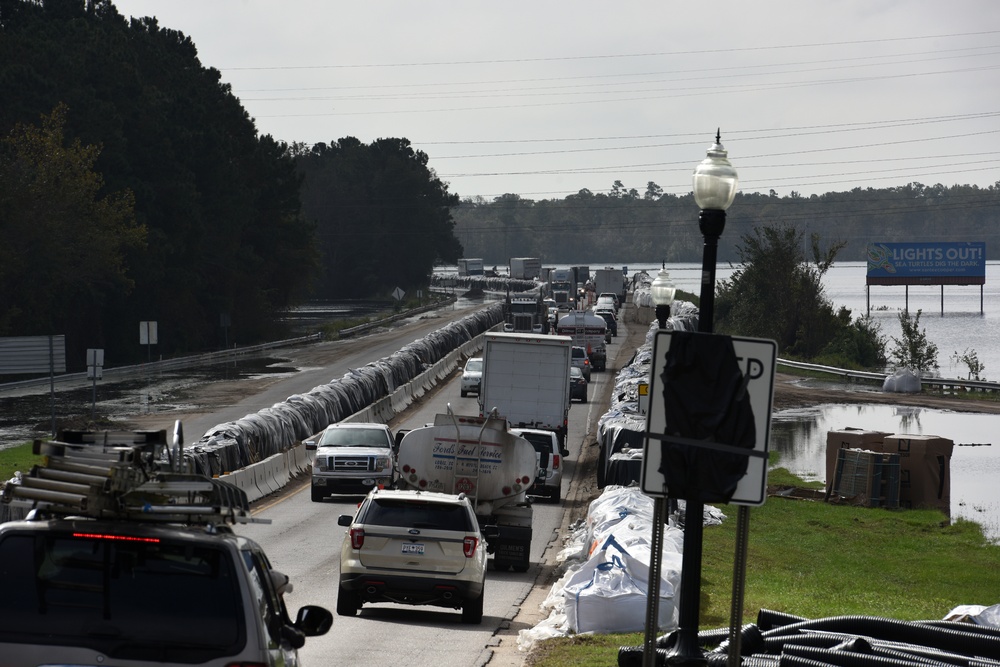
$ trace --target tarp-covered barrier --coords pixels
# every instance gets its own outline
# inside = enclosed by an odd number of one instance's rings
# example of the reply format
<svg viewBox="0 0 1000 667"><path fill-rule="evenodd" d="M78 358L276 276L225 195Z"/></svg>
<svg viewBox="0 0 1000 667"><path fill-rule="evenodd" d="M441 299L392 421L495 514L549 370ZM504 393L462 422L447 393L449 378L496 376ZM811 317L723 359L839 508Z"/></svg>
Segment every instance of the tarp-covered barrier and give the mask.
<svg viewBox="0 0 1000 667"><path fill-rule="evenodd" d="M502 321L502 304L497 303L464 317L409 344L393 354L346 373L303 394L292 395L284 401L237 420L213 426L197 441L184 449L195 471L210 474L227 473L262 461L287 450L298 442L320 431L331 423L337 422L391 398L395 392L425 373L441 378L446 377L459 363L459 355L451 354ZM381 407L372 413L386 417L386 408Z"/></svg>
<svg viewBox="0 0 1000 667"><path fill-rule="evenodd" d="M629 362L619 372L615 379L609 410L599 419L597 436L599 448L597 474L598 489L612 484L624 486L640 481L646 417L639 409L639 385L648 382L651 370L653 341L658 330L658 322L654 320L649 326L643 345L638 348ZM667 323L668 328L675 331L694 331L697 327L698 309L691 302L680 301L673 304L671 316Z"/></svg>

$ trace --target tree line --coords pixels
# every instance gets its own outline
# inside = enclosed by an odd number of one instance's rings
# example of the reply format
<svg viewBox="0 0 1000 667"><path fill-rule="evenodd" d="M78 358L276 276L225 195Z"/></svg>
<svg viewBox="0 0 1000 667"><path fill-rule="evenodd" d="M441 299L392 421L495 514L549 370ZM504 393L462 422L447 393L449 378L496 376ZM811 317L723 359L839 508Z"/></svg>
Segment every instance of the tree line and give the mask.
<svg viewBox="0 0 1000 667"><path fill-rule="evenodd" d="M616 180L607 193L596 193L586 189L560 199L532 200L509 193L489 201L479 198L465 198L453 213L456 233L468 257L482 257L487 264L506 264L509 257L541 257L546 265L597 261L611 263L700 262L704 240L698 228L698 209L691 194L678 195L664 194L659 185L649 181L642 194ZM828 244L843 244L839 257L842 261L865 261L868 243L961 240L995 242L999 236L997 218L1000 211L1000 182L988 187L911 184L883 189L863 188L811 196L752 193L738 193L728 212L725 231L719 240L719 261L737 262L741 238L764 226L786 226L798 230L806 240L817 234Z"/></svg>
<svg viewBox="0 0 1000 667"><path fill-rule="evenodd" d="M217 70L202 65L191 39L148 18L125 20L109 0L0 0L0 179L0 336L66 335L68 364L80 369L86 348L104 348L116 364L146 358L138 338L139 322L158 322L158 354L171 355L261 341L285 334L283 313L310 298L386 297L397 286L409 292L426 284L434 262L454 261L461 255L449 211L458 200L427 166L427 156L403 139L383 139L366 145L351 136L315 146L289 145L262 134Z"/></svg>

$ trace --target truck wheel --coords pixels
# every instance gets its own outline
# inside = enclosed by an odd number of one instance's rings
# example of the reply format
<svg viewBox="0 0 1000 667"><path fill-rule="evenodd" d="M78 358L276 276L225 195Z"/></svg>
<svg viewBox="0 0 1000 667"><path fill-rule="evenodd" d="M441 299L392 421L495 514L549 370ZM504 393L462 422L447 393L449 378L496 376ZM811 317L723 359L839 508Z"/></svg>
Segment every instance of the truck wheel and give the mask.
<svg viewBox="0 0 1000 667"><path fill-rule="evenodd" d="M311 486L311 500L314 502L322 502L324 498L324 495L321 489L315 486Z"/></svg>
<svg viewBox="0 0 1000 667"><path fill-rule="evenodd" d="M561 500L561 486L555 488L550 497L550 501L553 503L559 503Z"/></svg>
<svg viewBox="0 0 1000 667"><path fill-rule="evenodd" d="M352 617L356 615L361 605L360 598L357 592L348 591L341 584L338 589L338 595L336 607L338 615Z"/></svg>
<svg viewBox="0 0 1000 667"><path fill-rule="evenodd" d="M468 395L468 391L462 390L460 390L460 393L461 397L467 397Z"/></svg>
<svg viewBox="0 0 1000 667"><path fill-rule="evenodd" d="M495 559L491 561L492 563L493 570L499 572L506 572L510 567L509 563L505 561L499 561Z"/></svg>
<svg viewBox="0 0 1000 667"><path fill-rule="evenodd" d="M485 588L476 598L468 600L464 603L461 610L462 616L462 623L477 625L481 623L483 615L484 597Z"/></svg>
<svg viewBox="0 0 1000 667"><path fill-rule="evenodd" d="M587 403L587 399L588 400L586 395L585 395L580 399L581 403Z"/></svg>
<svg viewBox="0 0 1000 667"><path fill-rule="evenodd" d="M530 567L530 563L517 563L512 566L512 569L516 572L522 573L527 571Z"/></svg>

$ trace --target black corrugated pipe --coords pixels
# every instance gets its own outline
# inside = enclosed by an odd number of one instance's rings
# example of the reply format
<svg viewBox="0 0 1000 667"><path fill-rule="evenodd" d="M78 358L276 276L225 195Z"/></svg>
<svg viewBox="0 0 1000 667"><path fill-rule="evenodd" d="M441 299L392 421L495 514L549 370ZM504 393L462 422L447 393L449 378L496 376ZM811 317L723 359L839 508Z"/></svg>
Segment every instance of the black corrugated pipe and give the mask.
<svg viewBox="0 0 1000 667"><path fill-rule="evenodd" d="M920 667L928 664L921 661L906 659L902 660L883 656L798 645L786 645L783 649L781 656L783 665L786 656L795 656L814 660L820 663L840 667Z"/></svg>
<svg viewBox="0 0 1000 667"><path fill-rule="evenodd" d="M831 648L855 636L841 633L800 633L796 632L783 635L764 633L762 640L766 652L776 654L780 653L782 648L786 644L795 644L825 648Z"/></svg>
<svg viewBox="0 0 1000 667"><path fill-rule="evenodd" d="M966 657L940 652L935 652L937 657L930 657L924 652L912 652L906 647L918 648L911 645L907 645L900 648L893 648L883 645L873 647L874 652L878 655L903 660L913 660L917 661L921 664L932 665L954 665L960 667L969 667L971 659Z"/></svg>
<svg viewBox="0 0 1000 667"><path fill-rule="evenodd" d="M779 660L778 667L832 667L829 663L822 662L811 659L793 655L782 655Z"/></svg>
<svg viewBox="0 0 1000 667"><path fill-rule="evenodd" d="M1000 627L980 625L974 623L940 620L925 620L921 621L914 621L915 624L954 630L962 632L969 632L993 637L1000 638Z"/></svg>
<svg viewBox="0 0 1000 667"><path fill-rule="evenodd" d="M763 633L778 627L810 620L803 617L786 613L762 608L758 612L756 625Z"/></svg>
<svg viewBox="0 0 1000 667"><path fill-rule="evenodd" d="M740 656L748 656L760 652L765 647L761 633L755 624L746 624L741 627L740 634ZM717 646L711 653L727 655L729 650L729 628L722 628L716 630L702 631L697 635L700 646Z"/></svg>
<svg viewBox="0 0 1000 667"><path fill-rule="evenodd" d="M931 647L964 655L973 655L995 660L1000 658L1000 640L976 633L962 632L909 622L878 617L851 615L847 616L831 617L787 625L765 633L764 638L797 633L802 630L814 630L838 632L863 635L877 639L910 643Z"/></svg>

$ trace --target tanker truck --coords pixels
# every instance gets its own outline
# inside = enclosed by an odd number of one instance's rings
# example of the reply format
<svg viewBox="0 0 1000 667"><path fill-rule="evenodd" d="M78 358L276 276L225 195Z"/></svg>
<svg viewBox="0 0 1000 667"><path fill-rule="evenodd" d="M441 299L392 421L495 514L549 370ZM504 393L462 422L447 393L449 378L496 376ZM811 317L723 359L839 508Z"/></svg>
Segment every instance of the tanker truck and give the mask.
<svg viewBox="0 0 1000 667"><path fill-rule="evenodd" d="M435 415L433 424L406 432L399 443L397 461L399 476L397 482L399 488L458 494L464 493L473 506L496 571L511 569L520 572L528 570L532 528L532 509L525 494L539 473L535 448L530 442L511 433L508 421L494 413L484 416L454 415L449 404L447 413Z"/></svg>

